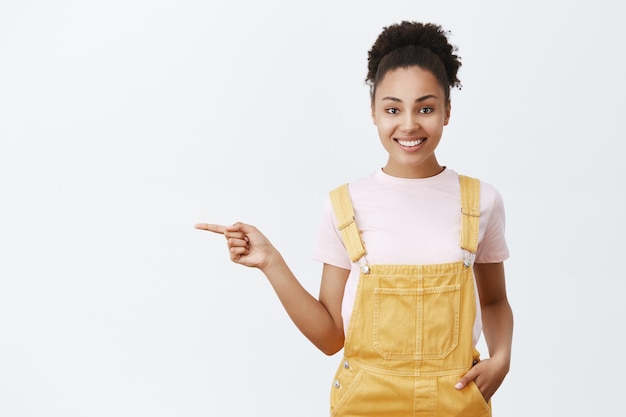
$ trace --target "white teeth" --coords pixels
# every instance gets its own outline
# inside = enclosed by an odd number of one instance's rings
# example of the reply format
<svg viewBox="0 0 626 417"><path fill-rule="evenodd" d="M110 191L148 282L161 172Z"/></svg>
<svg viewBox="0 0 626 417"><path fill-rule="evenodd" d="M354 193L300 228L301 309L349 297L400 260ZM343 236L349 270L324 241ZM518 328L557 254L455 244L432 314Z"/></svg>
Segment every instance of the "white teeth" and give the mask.
<svg viewBox="0 0 626 417"><path fill-rule="evenodd" d="M398 140L397 141L400 145L408 147L416 146L422 143L425 139L422 138L422 139L410 141L406 141Z"/></svg>

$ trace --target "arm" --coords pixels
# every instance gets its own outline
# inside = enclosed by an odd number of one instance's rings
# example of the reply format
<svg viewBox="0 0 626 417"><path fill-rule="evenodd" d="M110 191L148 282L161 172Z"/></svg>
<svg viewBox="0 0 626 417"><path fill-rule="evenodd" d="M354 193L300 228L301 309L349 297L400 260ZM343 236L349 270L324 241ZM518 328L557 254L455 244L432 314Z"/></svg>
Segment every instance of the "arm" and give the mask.
<svg viewBox="0 0 626 417"><path fill-rule="evenodd" d="M264 273L291 319L301 332L317 347L327 355L331 355L343 348L344 334L341 307L345 285L350 271L345 269L325 264L322 273L319 300L309 294L296 278L277 249L271 244L269 240L254 227L239 222L232 226L223 226L207 224L197 224L196 228L222 234L226 237L232 262L258 268Z"/></svg>
<svg viewBox="0 0 626 417"><path fill-rule="evenodd" d="M501 384L509 370L511 354L513 323L513 317L506 293L504 268L503 263L483 264L478 263L473 266L481 305L483 326L483 332L489 352L490 357L472 367L457 385L458 390L464 387L473 379L488 402Z"/></svg>

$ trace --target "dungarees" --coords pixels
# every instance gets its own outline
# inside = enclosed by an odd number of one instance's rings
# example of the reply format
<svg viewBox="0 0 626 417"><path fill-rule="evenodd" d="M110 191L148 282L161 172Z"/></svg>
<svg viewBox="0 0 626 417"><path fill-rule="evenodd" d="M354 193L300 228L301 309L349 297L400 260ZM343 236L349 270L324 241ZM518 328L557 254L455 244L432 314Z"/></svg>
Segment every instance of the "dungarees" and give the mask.
<svg viewBox="0 0 626 417"><path fill-rule="evenodd" d="M366 252L354 218L354 212L346 184L331 191L331 199L343 240L352 261L361 263L361 270L353 310L345 340L343 358L331 387L331 406L330 413L332 417L449 417L453 416L474 417L491 417L491 408L473 382L460 391L453 386L479 359L479 354L473 343L473 327L476 315L475 289L472 268L477 247L480 211L480 183L476 179L460 176L462 225L461 247L465 255L459 262L428 265L369 265L366 260Z"/></svg>

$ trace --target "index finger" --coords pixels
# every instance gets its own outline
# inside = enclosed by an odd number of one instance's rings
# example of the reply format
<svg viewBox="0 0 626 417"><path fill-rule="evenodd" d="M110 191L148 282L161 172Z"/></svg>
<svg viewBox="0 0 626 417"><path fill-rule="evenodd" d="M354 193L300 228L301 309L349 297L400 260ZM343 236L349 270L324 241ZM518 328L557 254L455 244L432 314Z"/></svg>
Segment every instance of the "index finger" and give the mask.
<svg viewBox="0 0 626 417"><path fill-rule="evenodd" d="M194 226L197 229L210 231L214 233L223 234L224 234L226 230L225 226L214 224L203 223L199 223Z"/></svg>

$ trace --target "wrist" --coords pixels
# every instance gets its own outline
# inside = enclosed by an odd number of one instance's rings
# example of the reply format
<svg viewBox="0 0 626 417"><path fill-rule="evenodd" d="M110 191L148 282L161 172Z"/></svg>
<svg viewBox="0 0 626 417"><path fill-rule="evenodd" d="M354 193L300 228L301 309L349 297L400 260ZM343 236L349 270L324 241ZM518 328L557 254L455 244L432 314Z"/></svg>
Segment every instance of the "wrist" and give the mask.
<svg viewBox="0 0 626 417"><path fill-rule="evenodd" d="M268 254L264 262L259 265L259 269L266 275L271 275L277 271L284 262L281 254L275 249L272 249Z"/></svg>
<svg viewBox="0 0 626 417"><path fill-rule="evenodd" d="M510 368L510 355L504 354L495 354L490 356L489 360L492 362L497 364L500 369L506 373L508 373L508 372Z"/></svg>

